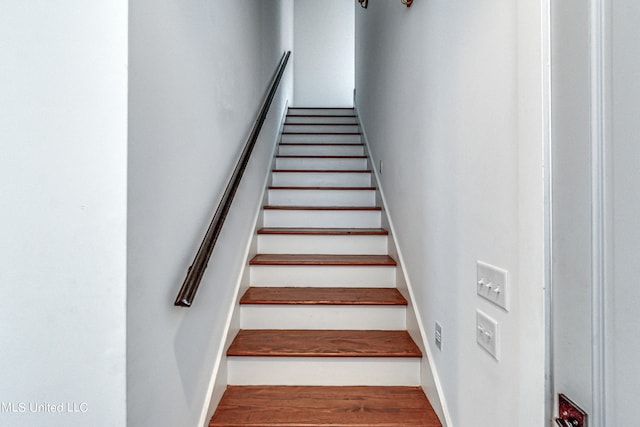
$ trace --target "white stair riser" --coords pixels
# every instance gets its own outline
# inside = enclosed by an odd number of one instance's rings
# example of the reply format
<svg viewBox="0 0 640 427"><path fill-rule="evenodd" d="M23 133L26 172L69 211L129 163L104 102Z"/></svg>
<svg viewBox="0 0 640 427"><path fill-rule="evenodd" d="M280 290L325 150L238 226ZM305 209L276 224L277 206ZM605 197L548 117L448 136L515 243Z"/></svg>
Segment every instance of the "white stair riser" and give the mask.
<svg viewBox="0 0 640 427"><path fill-rule="evenodd" d="M241 305L241 324L243 329L304 329L327 330L406 330L406 308L402 306L373 306L356 305L352 306L318 305Z"/></svg>
<svg viewBox="0 0 640 427"><path fill-rule="evenodd" d="M354 116L354 109L348 108L343 109L341 108L329 109L331 108L298 108L292 107L288 109L288 115L304 115L327 116Z"/></svg>
<svg viewBox="0 0 640 427"><path fill-rule="evenodd" d="M314 187L321 186L360 187L367 186L371 186L371 181L372 177L370 172L272 172L272 186L312 186Z"/></svg>
<svg viewBox="0 0 640 427"><path fill-rule="evenodd" d="M337 146L325 145L315 145L305 144L303 145L280 145L278 151L278 155L352 155L357 156L364 155L364 146L360 144L341 145Z"/></svg>
<svg viewBox="0 0 640 427"><path fill-rule="evenodd" d="M319 134L283 134L281 138L281 142L288 143L312 143L316 144L327 143L348 143L359 144L361 143L361 139L360 135L341 135Z"/></svg>
<svg viewBox="0 0 640 427"><path fill-rule="evenodd" d="M359 132L359 125L347 124L342 125L334 124L330 125L322 124L303 124L299 125L291 124L286 124L284 127L284 132L301 132L338 133L343 132L348 133Z"/></svg>
<svg viewBox="0 0 640 427"><path fill-rule="evenodd" d="M327 385L344 386L351 385L374 386L420 386L420 358L385 358L347 357L343 358L261 357L228 357L228 384L233 385Z"/></svg>
<svg viewBox="0 0 640 427"><path fill-rule="evenodd" d="M328 123L343 124L357 124L357 121L355 117L330 117L326 116L304 117L288 116L286 119L286 124L296 124L317 123L324 124Z"/></svg>
<svg viewBox="0 0 640 427"><path fill-rule="evenodd" d="M274 287L349 287L353 288L364 287L396 287L396 267L392 266L257 266L250 266L251 285L255 286Z"/></svg>
<svg viewBox="0 0 640 427"><path fill-rule="evenodd" d="M268 200L270 205L289 206L357 206L374 207L376 202L375 190L294 190L284 189L282 190L272 189L268 191Z"/></svg>
<svg viewBox="0 0 640 427"><path fill-rule="evenodd" d="M319 170L364 170L368 169L367 158L345 158L341 159L335 158L310 158L298 157L296 158L276 158L276 169Z"/></svg>
<svg viewBox="0 0 640 427"><path fill-rule="evenodd" d="M330 210L272 210L266 209L263 216L265 227L294 227L317 228L377 228L381 227L381 211L356 210L346 210L342 211Z"/></svg>
<svg viewBox="0 0 640 427"><path fill-rule="evenodd" d="M387 247L388 237L384 235L291 235L260 234L257 239L258 243L258 252L268 254L318 254L387 255Z"/></svg>

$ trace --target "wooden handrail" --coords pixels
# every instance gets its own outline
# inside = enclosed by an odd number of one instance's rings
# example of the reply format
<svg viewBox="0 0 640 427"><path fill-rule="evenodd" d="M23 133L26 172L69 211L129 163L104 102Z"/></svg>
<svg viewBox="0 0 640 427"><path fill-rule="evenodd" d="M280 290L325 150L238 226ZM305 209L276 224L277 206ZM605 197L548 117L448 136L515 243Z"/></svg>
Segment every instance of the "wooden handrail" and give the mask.
<svg viewBox="0 0 640 427"><path fill-rule="evenodd" d="M289 51L283 54L271 86L243 150L232 174L202 242L191 265L188 270L187 275L173 305L183 307L190 307L193 301L224 223L256 142L278 88L289 59L291 52Z"/></svg>

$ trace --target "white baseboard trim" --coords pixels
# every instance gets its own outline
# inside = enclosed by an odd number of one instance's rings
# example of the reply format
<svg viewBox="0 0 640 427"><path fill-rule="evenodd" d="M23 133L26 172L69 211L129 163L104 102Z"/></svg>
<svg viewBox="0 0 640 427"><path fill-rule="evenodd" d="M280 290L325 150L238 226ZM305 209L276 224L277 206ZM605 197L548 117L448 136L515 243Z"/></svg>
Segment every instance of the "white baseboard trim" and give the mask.
<svg viewBox="0 0 640 427"><path fill-rule="evenodd" d="M372 164L373 178L378 189L382 204L383 215L388 223L391 241L396 256L399 264L398 278L403 281L410 300L407 309L407 327L412 334L410 317L414 317L420 336L415 338L421 348L425 353L423 360L424 369L422 371L422 385L436 413L445 427L453 427L449 411L446 402L439 377L435 366L421 315L414 303L415 299L412 285L406 270L404 259L396 237L395 228L388 207L382 186L378 169ZM365 124L359 114L357 102L354 95L354 107L357 119L361 129L362 139L367 151L366 155L373 161ZM400 281L397 286L401 288Z"/></svg>
<svg viewBox="0 0 640 427"><path fill-rule="evenodd" d="M207 392L202 407L201 413L198 424L199 427L207 427L211 417L221 398L225 390L227 383L226 354L226 350L237 328L233 328L234 319L238 319L239 307L238 301L242 288L242 284L248 281L248 265L245 265L240 273L236 282L235 287L233 302L229 308L223 334L214 365L212 369ZM262 185L262 191L261 195L257 200L255 211L256 211L251 227L253 232L247 242L244 253L244 259L248 260L252 250L256 245L256 232L262 211L263 202L271 175L271 167L268 167ZM289 104L289 100L287 100L280 118L280 123L272 147L270 156L272 163L278 146L279 138L283 130Z"/></svg>

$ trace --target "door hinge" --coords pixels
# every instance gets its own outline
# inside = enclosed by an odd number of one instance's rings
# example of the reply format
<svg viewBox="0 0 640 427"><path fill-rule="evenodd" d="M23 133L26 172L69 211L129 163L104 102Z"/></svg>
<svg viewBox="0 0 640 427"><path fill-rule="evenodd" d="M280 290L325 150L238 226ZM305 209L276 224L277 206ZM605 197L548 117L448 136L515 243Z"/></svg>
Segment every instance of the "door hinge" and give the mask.
<svg viewBox="0 0 640 427"><path fill-rule="evenodd" d="M587 421L588 419L587 413L578 406L566 396L560 392L559 397L559 416L556 420L557 425L561 427L588 427Z"/></svg>

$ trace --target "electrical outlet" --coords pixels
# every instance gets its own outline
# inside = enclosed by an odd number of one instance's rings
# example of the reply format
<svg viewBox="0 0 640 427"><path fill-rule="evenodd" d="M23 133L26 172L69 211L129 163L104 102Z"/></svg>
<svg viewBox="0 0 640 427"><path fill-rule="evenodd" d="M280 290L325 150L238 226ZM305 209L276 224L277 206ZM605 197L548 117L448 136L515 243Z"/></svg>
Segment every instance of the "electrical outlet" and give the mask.
<svg viewBox="0 0 640 427"><path fill-rule="evenodd" d="M437 348L441 350L442 346L442 326L437 322L435 322L435 343Z"/></svg>
<svg viewBox="0 0 640 427"><path fill-rule="evenodd" d="M476 323L476 337L477 343L497 360L499 360L499 328L497 322L486 314L479 310L477 310Z"/></svg>
<svg viewBox="0 0 640 427"><path fill-rule="evenodd" d="M476 280L477 294L482 297L508 311L509 307L508 290L509 292L508 271L481 261L477 261L477 269Z"/></svg>
<svg viewBox="0 0 640 427"><path fill-rule="evenodd" d="M383 160L379 160L379 174L382 174L383 168Z"/></svg>

